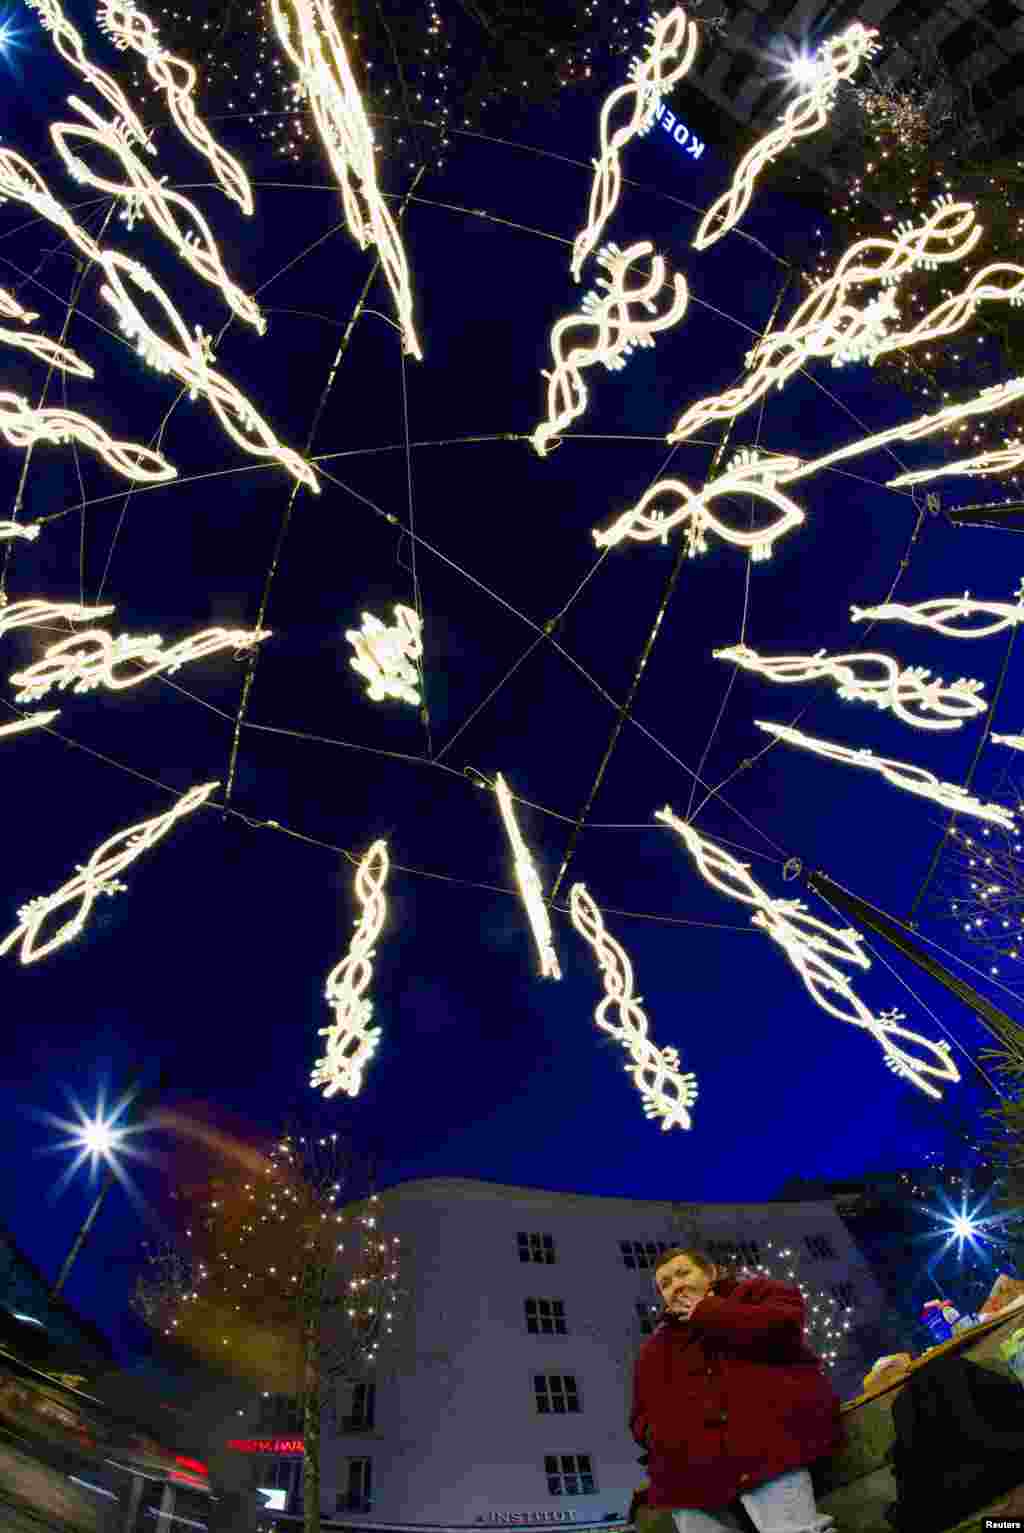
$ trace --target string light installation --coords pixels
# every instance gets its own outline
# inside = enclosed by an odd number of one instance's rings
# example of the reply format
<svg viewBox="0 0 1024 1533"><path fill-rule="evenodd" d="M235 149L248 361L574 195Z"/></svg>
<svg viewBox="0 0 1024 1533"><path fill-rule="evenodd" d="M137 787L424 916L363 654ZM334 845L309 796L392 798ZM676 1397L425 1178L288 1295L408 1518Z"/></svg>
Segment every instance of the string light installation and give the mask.
<svg viewBox="0 0 1024 1533"><path fill-rule="evenodd" d="M384 889L390 869L386 842L378 839L360 862L355 875L355 891L361 910L349 950L329 974L324 993L336 1020L318 1033L327 1038L325 1055L316 1061L311 1078L311 1087L324 1087L323 1096L328 1099L340 1090L355 1098L361 1088L364 1070L376 1051L382 1029L370 1026L373 1004L364 997L372 978L376 943L382 931L386 913Z"/></svg>
<svg viewBox="0 0 1024 1533"><path fill-rule="evenodd" d="M871 703L917 728L942 731L962 728L964 721L986 711L986 703L977 695L985 688L982 681L960 678L949 685L922 667L901 668L891 657L877 653L855 653L829 657L823 649L812 656L763 657L742 643L713 653L714 658L730 661L773 682L796 684L828 679L837 683L839 698ZM857 667L880 670L882 674L874 679L857 675Z"/></svg>
<svg viewBox="0 0 1024 1533"><path fill-rule="evenodd" d="M788 726L755 720L757 728L780 739L825 757L876 772L892 785L936 803L956 813L971 815L996 824L1007 830L1014 828L1014 816L1009 810L998 804L984 804L958 785L940 781L933 773L913 764L876 756L867 748L856 749L816 739Z"/></svg>
<svg viewBox="0 0 1024 1533"><path fill-rule="evenodd" d="M93 368L69 348L43 335L0 327L0 342L28 352L38 360L61 371L89 379L95 376ZM33 323L40 315L25 310L8 294L0 292L0 313L6 317L18 319L25 325Z"/></svg>
<svg viewBox="0 0 1024 1533"><path fill-rule="evenodd" d="M368 698L380 702L390 697L416 706L420 705L419 678L416 663L423 655L421 619L414 610L402 605L395 605L395 624L389 628L376 616L363 612L361 630L347 630L345 636L356 651L349 664L368 681Z"/></svg>
<svg viewBox="0 0 1024 1533"><path fill-rule="evenodd" d="M826 124L834 103L839 82L852 78L863 61L878 51L877 30L855 22L836 38L821 46L816 60L817 68L813 81L788 105L780 120L780 125L756 143L741 160L729 188L705 213L693 242L697 250L706 250L737 224L750 205L756 181L766 166L796 140L819 132Z"/></svg>
<svg viewBox="0 0 1024 1533"><path fill-rule="evenodd" d="M39 535L40 529L39 525L25 525L9 521L0 521L0 540L17 537L21 537L33 542Z"/></svg>
<svg viewBox="0 0 1024 1533"><path fill-rule="evenodd" d="M539 955L542 976L560 980L562 976L553 941L553 936L548 912L544 903L541 883L532 858L523 838L515 816L512 795L500 772L495 779L495 789L501 814L513 853L517 881Z"/></svg>
<svg viewBox="0 0 1024 1533"><path fill-rule="evenodd" d="M79 623L88 622L111 615L115 610L114 606L90 608L72 603L55 603L39 599L30 599L18 602L0 605L0 635L14 629L58 622Z"/></svg>
<svg viewBox="0 0 1024 1533"><path fill-rule="evenodd" d="M571 267L572 277L579 282L584 261L598 245L607 222L618 203L621 191L621 150L634 138L649 133L660 98L688 73L697 52L698 30L679 6L663 17L653 13L647 27L652 39L642 60L634 58L630 66L630 82L614 90L604 103L599 120L600 156L593 162L595 171L590 194L587 225L575 237ZM614 115L623 115L623 121L611 132L610 125Z"/></svg>
<svg viewBox="0 0 1024 1533"><path fill-rule="evenodd" d="M251 187L244 169L215 139L196 113L194 98L197 76L194 67L162 48L152 21L129 0L101 0L97 15L98 24L120 51L131 50L144 59L150 80L162 92L172 119L179 132L208 162L223 191L249 216L253 213L254 205Z"/></svg>
<svg viewBox="0 0 1024 1533"><path fill-rule="evenodd" d="M543 375L548 381L547 420L536 428L530 440L540 456L546 456L549 441L587 410L588 392L581 375L583 370L599 363L610 371L621 370L636 347L653 347L655 333L676 324L686 311L689 295L685 279L677 273L672 280L674 295L670 307L659 317L654 299L665 288L666 268L662 257L653 255L650 274L638 287L626 288L628 270L639 260L653 254L653 245L642 241L623 251L611 243L602 248L596 259L609 276L596 278L596 288L583 298L580 313L561 318L553 327L550 343L554 367ZM567 338L589 329L595 333L588 344L568 346ZM651 318L630 311L644 309Z"/></svg>
<svg viewBox="0 0 1024 1533"><path fill-rule="evenodd" d="M40 317L38 313L25 310L15 297L6 290L0 289L0 316L7 318L18 320L25 324L30 324Z"/></svg>
<svg viewBox="0 0 1024 1533"><path fill-rule="evenodd" d="M156 483L176 479L177 471L159 452L138 444L114 441L100 425L80 413L59 407L36 408L27 399L7 391L0 391L0 434L12 446L24 448L40 443L63 445L73 441L97 454L115 472L136 483ZM28 531L19 528L20 535L29 535Z"/></svg>
<svg viewBox="0 0 1024 1533"><path fill-rule="evenodd" d="M20 962L24 965L37 961L79 935L99 894L113 895L127 888L116 876L166 835L178 821L204 803L220 784L215 781L187 790L166 813L116 833L95 850L85 866L78 866L74 876L53 894L32 899L18 911L19 924L0 944L0 957L5 955L20 943ZM69 903L77 905L74 915L60 926L48 940L38 944L41 928L50 916Z"/></svg>
<svg viewBox="0 0 1024 1533"><path fill-rule="evenodd" d="M997 744L1001 744L1016 750L1024 751L1024 735L1001 734L993 733L990 737L993 743Z"/></svg>
<svg viewBox="0 0 1024 1533"><path fill-rule="evenodd" d="M837 962L868 969L872 966L861 945L863 940L855 930L834 928L811 915L801 901L774 899L751 878L749 868L679 818L667 807L654 816L679 834L702 876L721 893L755 908L752 923L776 943L796 970L815 1002L830 1015L869 1031L882 1048L887 1067L934 1099L941 1099L942 1094L925 1076L952 1083L961 1078L949 1054L950 1045L946 1041L934 1042L899 1025L906 1016L896 1010L875 1014L863 1003ZM934 1054L937 1063L919 1060L894 1041L896 1037Z"/></svg>
<svg viewBox="0 0 1024 1533"><path fill-rule="evenodd" d="M90 62L80 34L66 18L57 0L26 0L26 5L38 13L42 27L51 33L56 49L63 59L85 79L103 97L116 113L126 142L135 142L151 154L157 153L148 133L115 80L109 75Z"/></svg>
<svg viewBox="0 0 1024 1533"><path fill-rule="evenodd" d="M851 621L901 621L913 626L924 627L950 638L973 639L992 636L1024 620L1024 579L1015 593L1018 599L1016 604L979 600L966 591L962 598L948 597L933 598L915 605L888 603L866 608L851 606ZM952 626L959 618L990 617L995 620L982 626L966 627Z"/></svg>
<svg viewBox="0 0 1024 1533"><path fill-rule="evenodd" d="M5 738L45 726L53 722L58 716L58 711L49 711L29 716L24 719L0 726L0 738Z"/></svg>
<svg viewBox="0 0 1024 1533"><path fill-rule="evenodd" d="M800 468L800 460L790 457L771 460L770 469L757 453L744 449L733 458L725 473L695 492L681 480L672 478L657 481L644 493L639 502L604 530L593 530L593 538L598 547L612 547L624 540L666 542L669 531L684 523L690 558L706 553L708 532L749 552L752 562L770 558L775 540L804 522L805 514L793 501L778 490L774 481L788 468ZM762 527L737 528L721 521L707 509L719 497L745 493L774 507L780 513L776 520ZM655 504L664 497L670 502L667 509Z"/></svg>
<svg viewBox="0 0 1024 1533"><path fill-rule="evenodd" d="M186 664L229 648L241 654L270 636L268 631L227 630L215 627L163 649L164 640L160 635L112 637L99 629L73 635L49 647L42 658L24 670L10 675L11 684L21 689L14 700L21 703L39 700L52 688L65 689L71 686L76 693L87 693L101 686L114 691L129 689L159 674L173 675ZM3 614L0 610L0 632L3 632Z"/></svg>
<svg viewBox="0 0 1024 1533"><path fill-rule="evenodd" d="M423 358L412 320L412 298L408 265L398 229L386 205L377 182L374 136L335 20L326 0L272 0L271 11L280 44L297 72L296 100L307 99L340 190L350 233L363 250L374 243L393 298L401 326L405 350L419 360ZM298 36L296 40L286 9L294 14Z"/></svg>
<svg viewBox="0 0 1024 1533"><path fill-rule="evenodd" d="M694 1073L680 1073L678 1050L673 1047L657 1049L648 1037L648 1019L641 1006L642 997L635 995L632 964L624 950L607 932L600 911L581 882L570 889L570 909L573 925L594 951L601 970L606 994L595 1010L596 1024L614 1037L630 1055L634 1063L623 1067L642 1096L644 1114L650 1119L660 1119L662 1131L674 1127L689 1129L693 1125L688 1109L696 1100L698 1089ZM610 1010L618 1014L618 1024L608 1019Z"/></svg>
<svg viewBox="0 0 1024 1533"><path fill-rule="evenodd" d="M1005 448L992 450L964 459L953 461L934 467L904 473L886 482L889 487L906 487L949 476L978 477L1008 472L1024 463L1024 443L1018 440Z"/></svg>

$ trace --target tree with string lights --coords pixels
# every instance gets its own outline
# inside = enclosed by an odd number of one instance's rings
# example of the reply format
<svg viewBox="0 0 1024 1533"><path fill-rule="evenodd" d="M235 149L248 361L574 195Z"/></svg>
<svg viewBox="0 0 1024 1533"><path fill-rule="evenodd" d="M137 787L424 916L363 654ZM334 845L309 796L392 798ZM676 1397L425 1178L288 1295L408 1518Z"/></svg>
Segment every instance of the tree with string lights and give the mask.
<svg viewBox="0 0 1024 1533"><path fill-rule="evenodd" d="M1019 824L1008 831L995 824L975 828L956 823L951 826L946 840L935 898L939 913L957 926L961 943L976 949L987 973L1018 995L1024 993L1024 838ZM1024 791L1005 773L990 800L1003 804L1019 816L1024 807Z"/></svg>

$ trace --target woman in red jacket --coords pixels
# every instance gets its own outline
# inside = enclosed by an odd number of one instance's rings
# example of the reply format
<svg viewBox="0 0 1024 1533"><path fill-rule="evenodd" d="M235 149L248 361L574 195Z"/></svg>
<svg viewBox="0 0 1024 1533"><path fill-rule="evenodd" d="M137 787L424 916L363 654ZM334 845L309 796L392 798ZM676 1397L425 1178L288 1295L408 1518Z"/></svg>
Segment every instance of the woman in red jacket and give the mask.
<svg viewBox="0 0 1024 1533"><path fill-rule="evenodd" d="M714 1533L742 1528L734 1505L740 1500L759 1533L826 1533L835 1526L831 1518L816 1511L808 1465L840 1447L839 1402L821 1362L803 1340L804 1304L798 1288L759 1276L740 1280L720 1269L700 1250L673 1248L660 1257L654 1279L667 1310L652 1335L643 1342L636 1364L630 1428L639 1445L648 1447L649 1507L672 1509L677 1533Z"/></svg>

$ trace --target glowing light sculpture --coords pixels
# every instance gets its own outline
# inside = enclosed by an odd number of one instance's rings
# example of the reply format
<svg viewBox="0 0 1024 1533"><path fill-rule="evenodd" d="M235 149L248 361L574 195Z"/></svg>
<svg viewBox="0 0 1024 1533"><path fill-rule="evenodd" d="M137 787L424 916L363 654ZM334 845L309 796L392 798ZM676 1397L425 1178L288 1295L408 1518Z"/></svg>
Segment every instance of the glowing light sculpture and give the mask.
<svg viewBox="0 0 1024 1533"><path fill-rule="evenodd" d="M1024 621L1024 579L1014 594L1018 597L1017 604L979 600L971 597L967 590L962 598L948 597L933 598L915 605L888 603L866 608L851 606L851 622L893 620L929 629L950 638L971 639L992 636ZM955 620L979 615L991 617L995 620L981 627L965 628L952 626Z"/></svg>
<svg viewBox="0 0 1024 1533"><path fill-rule="evenodd" d="M414 610L402 605L395 605L395 624L390 628L372 614L363 612L361 630L347 630L345 636L355 650L355 656L350 659L350 665L368 681L368 697L376 702L391 698L418 706L421 700L418 689L419 679L416 663L422 656L422 622Z"/></svg>
<svg viewBox="0 0 1024 1533"><path fill-rule="evenodd" d="M374 243L398 313L405 349L419 361L422 354L413 323L409 268L398 228L387 207L377 182L374 137L329 0L271 0L271 11L279 40L298 76L296 99L307 98L322 142L339 185L349 231L362 250ZM295 17L295 32L288 13Z"/></svg>
<svg viewBox="0 0 1024 1533"><path fill-rule="evenodd" d="M179 132L208 162L225 194L239 205L245 214L252 215L254 208L252 190L244 168L215 139L197 114L194 99L197 76L194 67L162 48L152 21L129 0L101 0L97 16L99 26L111 39L115 47L122 51L130 49L144 59L149 78L164 95L172 119Z"/></svg>
<svg viewBox="0 0 1024 1533"><path fill-rule="evenodd" d="M603 295L595 290L584 296L580 313L561 318L553 327L550 343L554 367L543 375L548 381L547 420L536 428L530 440L540 456L546 456L548 441L585 412L589 394L581 376L583 370L599 363L612 372L622 369L636 347L653 347L655 333L676 324L686 311L689 295L685 279L678 274L673 278L674 298L669 308L660 317L653 299L665 287L666 267L660 255L653 258L650 275L638 286L628 290L625 282L630 266L643 257L652 255L653 245L641 241L623 252L613 243L603 247L596 260L610 275L596 278L596 287L606 289ZM567 338L589 329L594 333L589 344L569 346ZM632 309L644 309L653 319L632 313Z"/></svg>
<svg viewBox="0 0 1024 1533"><path fill-rule="evenodd" d="M795 140L817 133L825 126L833 106L839 83L852 77L862 62L878 51L877 30L855 22L837 37L822 45L814 62L818 65L814 78L790 103L780 118L780 125L757 142L741 160L729 188L705 213L693 242L697 250L707 249L736 225L750 205L756 180L765 168Z"/></svg>
<svg viewBox="0 0 1024 1533"><path fill-rule="evenodd" d="M570 889L570 911L574 927L593 949L602 973L606 995L595 1010L595 1022L621 1044L634 1062L623 1067L642 1096L644 1114L650 1119L660 1119L663 1132L673 1127L692 1128L689 1110L698 1094L695 1074L679 1072L679 1052L673 1046L658 1050L648 1037L648 1019L641 1005L642 997L634 994L634 973L627 953L606 930L600 911L581 882ZM618 1016L618 1024L608 1019L611 1011Z"/></svg>
<svg viewBox="0 0 1024 1533"><path fill-rule="evenodd" d="M163 482L177 477L177 470L159 453L140 444L114 441L101 426L80 413L59 407L35 407L27 399L7 391L0 391L0 435L12 446L24 448L37 443L61 445L74 441L97 454L112 470L135 483ZM21 535L30 536L27 531L19 529Z"/></svg>
<svg viewBox="0 0 1024 1533"><path fill-rule="evenodd" d="M0 326L0 343L28 352L38 360L60 371L88 379L95 377L94 369L69 348L43 335L16 331Z"/></svg>
<svg viewBox="0 0 1024 1533"><path fill-rule="evenodd" d="M0 725L0 738L5 738L48 725L59 716L59 711L49 711L31 715L21 720L4 725Z"/></svg>
<svg viewBox="0 0 1024 1533"><path fill-rule="evenodd" d="M179 820L203 804L220 784L215 781L187 790L168 811L113 835L93 852L86 865L77 867L75 875L53 894L32 899L18 910L19 924L0 944L0 957L20 945L19 959L22 964L38 961L79 934L100 894L113 895L127 888L116 876L166 835ZM51 938L39 944L38 940L44 921L66 904L78 904L74 915L60 926Z"/></svg>
<svg viewBox="0 0 1024 1533"><path fill-rule="evenodd" d="M539 876L516 820L511 792L500 772L495 779L495 789L501 814L512 850L517 881L539 956L542 976L559 980L562 976L554 945L550 919L545 905Z"/></svg>
<svg viewBox="0 0 1024 1533"><path fill-rule="evenodd" d="M0 289L0 317L18 320L25 324L30 324L40 317L38 313L26 310L11 293L6 290Z"/></svg>
<svg viewBox="0 0 1024 1533"><path fill-rule="evenodd" d="M325 1099L343 1091L354 1098L361 1088L364 1070L376 1051L383 1029L369 1026L374 1006L364 997L372 978L376 944L382 930L387 908L383 891L390 870L386 841L378 840L370 848L356 870L355 890L361 909L349 950L329 974L324 994L336 1020L327 1027L319 1029L319 1036L326 1036L325 1054L315 1062L310 1084L315 1088L323 1086Z"/></svg>
<svg viewBox="0 0 1024 1533"><path fill-rule="evenodd" d="M881 1046L887 1067L934 1099L941 1099L942 1094L926 1077L952 1083L961 1077L949 1054L950 1046L946 1041L934 1042L899 1025L906 1015L896 1010L873 1013L858 996L840 963L868 970L872 964L862 949L863 938L852 928L835 928L811 915L801 901L773 898L752 879L748 868L666 808L654 816L679 834L702 876L718 891L755 909L750 921L776 943L796 970L815 1003L832 1016L867 1030ZM933 1053L936 1063L913 1057L896 1039Z"/></svg>
<svg viewBox="0 0 1024 1533"><path fill-rule="evenodd" d="M889 487L906 487L949 476L978 477L1008 472L1024 463L1024 442L1017 440L1005 448L992 450L964 459L947 462L937 466L904 473L886 482Z"/></svg>
<svg viewBox="0 0 1024 1533"><path fill-rule="evenodd" d="M115 610L114 605L90 608L74 603L56 603L38 599L28 599L16 603L0 604L0 635L16 628L30 627L52 622L83 623L111 615Z"/></svg>
<svg viewBox="0 0 1024 1533"><path fill-rule="evenodd" d="M958 785L941 781L930 771L913 764L876 756L867 748L856 749L812 738L791 727L762 721L755 721L757 728L780 739L824 757L876 772L891 784L913 794L930 800L953 812L971 815L998 825L1005 830L1014 830L1015 822L1013 814L1001 805L983 803Z"/></svg>
<svg viewBox="0 0 1024 1533"><path fill-rule="evenodd" d="M990 737L993 743L1005 745L1015 750L1024 751L1024 736L1020 735L1006 735L993 733Z"/></svg>
<svg viewBox="0 0 1024 1533"><path fill-rule="evenodd" d="M37 12L42 26L52 34L55 47L63 59L85 79L102 96L118 115L121 129L126 142L135 142L152 154L157 153L148 133L115 80L89 60L80 34L65 16L57 0L25 0L29 8Z"/></svg>
<svg viewBox="0 0 1024 1533"><path fill-rule="evenodd" d="M823 649L812 656L762 657L743 643L731 647L713 651L713 657L732 662L773 682L797 684L825 679L836 682L840 698L871 703L916 728L941 731L961 728L965 720L986 712L986 704L978 695L984 688L984 682L961 677L950 685L921 666L902 669L890 656L870 651L829 657ZM857 668L881 670L881 675L873 679L857 675Z"/></svg>
<svg viewBox="0 0 1024 1533"><path fill-rule="evenodd" d="M73 635L49 647L42 658L24 670L11 675L10 682L19 689L15 702L29 702L39 700L53 687L86 693L101 686L116 691L136 686L158 674L174 675L183 665L228 648L242 653L269 637L269 631L227 630L216 626L164 649L161 635L112 637L99 629ZM0 632L3 627L3 615L0 611Z"/></svg>
<svg viewBox="0 0 1024 1533"><path fill-rule="evenodd" d="M698 32L695 23L687 19L684 9L678 6L664 16L653 13L647 27L652 39L642 60L632 59L630 69L630 82L613 91L602 107L599 126L600 156L593 162L595 171L590 194L587 225L575 236L570 272L578 282L586 256L599 245L605 225L617 205L621 191L621 150L633 139L650 131L660 98L688 73L697 52ZM618 127L609 130L614 115L623 117Z"/></svg>
<svg viewBox="0 0 1024 1533"><path fill-rule="evenodd" d="M40 529L39 525L25 525L10 521L0 521L0 540L15 537L21 537L33 542L39 535Z"/></svg>

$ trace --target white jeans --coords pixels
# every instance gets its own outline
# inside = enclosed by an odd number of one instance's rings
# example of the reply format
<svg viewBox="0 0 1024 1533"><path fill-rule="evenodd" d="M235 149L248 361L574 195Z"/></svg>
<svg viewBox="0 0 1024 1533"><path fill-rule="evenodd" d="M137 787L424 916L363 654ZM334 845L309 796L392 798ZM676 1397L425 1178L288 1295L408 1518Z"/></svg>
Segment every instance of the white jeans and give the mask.
<svg viewBox="0 0 1024 1533"><path fill-rule="evenodd" d="M816 1509L810 1474L805 1468L782 1474L741 1495L740 1499L759 1533L826 1533L835 1526L832 1518L825 1514L819 1514ZM712 1511L682 1508L674 1510L672 1515L678 1533L737 1533L741 1525L729 1507Z"/></svg>

